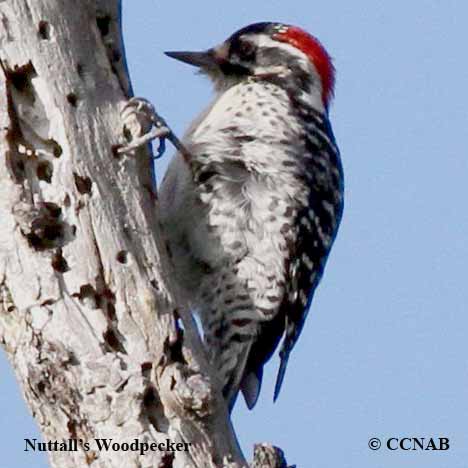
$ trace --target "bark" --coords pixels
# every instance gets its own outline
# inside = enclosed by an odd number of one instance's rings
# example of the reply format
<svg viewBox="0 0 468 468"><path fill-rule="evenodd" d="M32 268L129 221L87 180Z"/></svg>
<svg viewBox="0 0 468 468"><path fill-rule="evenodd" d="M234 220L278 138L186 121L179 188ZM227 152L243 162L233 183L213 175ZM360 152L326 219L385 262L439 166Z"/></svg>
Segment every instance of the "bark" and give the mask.
<svg viewBox="0 0 468 468"><path fill-rule="evenodd" d="M41 430L45 441L78 440L76 450L49 452L51 465L62 468L87 466L106 467L183 467L246 466L224 404L211 376L191 317L178 302L170 262L158 218L157 200L152 181L150 148L144 148L120 157L114 149L123 142L120 110L132 92L127 73L120 27L120 2L116 0L0 0L0 341L8 354L27 402ZM95 439L111 439L115 442L188 443L186 452L100 450ZM256 467L285 466L283 462L257 462L266 449L256 450Z"/></svg>

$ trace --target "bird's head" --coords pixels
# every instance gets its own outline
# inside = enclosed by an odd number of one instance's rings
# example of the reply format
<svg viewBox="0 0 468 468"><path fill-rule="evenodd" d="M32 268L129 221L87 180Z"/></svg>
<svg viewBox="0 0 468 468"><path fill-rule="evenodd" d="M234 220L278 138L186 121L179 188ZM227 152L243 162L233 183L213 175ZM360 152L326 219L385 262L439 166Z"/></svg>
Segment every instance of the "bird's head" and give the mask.
<svg viewBox="0 0 468 468"><path fill-rule="evenodd" d="M301 92L319 95L323 105L327 110L333 96L335 73L331 59L327 52L317 39L300 28L280 23L264 22L250 25L236 32L220 45L201 52L194 52L182 51L165 53L170 57L198 67L213 80L217 89L222 90L246 79L263 79L275 82L290 89L299 87Z"/></svg>

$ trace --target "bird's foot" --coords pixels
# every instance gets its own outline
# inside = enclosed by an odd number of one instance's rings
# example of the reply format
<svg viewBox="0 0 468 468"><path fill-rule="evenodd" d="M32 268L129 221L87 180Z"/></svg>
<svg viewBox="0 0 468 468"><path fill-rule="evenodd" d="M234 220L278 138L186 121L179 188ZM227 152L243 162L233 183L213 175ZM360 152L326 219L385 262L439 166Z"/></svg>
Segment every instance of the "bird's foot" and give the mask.
<svg viewBox="0 0 468 468"><path fill-rule="evenodd" d="M165 140L169 139L178 150L185 154L188 154L183 146L162 117L158 115L153 105L146 99L137 97L133 97L126 103L121 112L121 116L123 124L123 132L126 142L117 149L118 154L124 154L137 149L142 146L156 139L160 140L158 151L155 158L161 157L165 150Z"/></svg>

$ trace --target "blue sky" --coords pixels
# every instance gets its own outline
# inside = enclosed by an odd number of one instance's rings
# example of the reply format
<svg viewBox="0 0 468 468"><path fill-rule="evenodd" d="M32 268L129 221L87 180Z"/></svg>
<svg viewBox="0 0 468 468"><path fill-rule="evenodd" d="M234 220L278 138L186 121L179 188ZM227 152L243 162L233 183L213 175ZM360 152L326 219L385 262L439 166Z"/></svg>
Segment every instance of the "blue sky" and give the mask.
<svg viewBox="0 0 468 468"><path fill-rule="evenodd" d="M331 119L342 155L346 179L346 205L342 226L302 336L292 356L280 399L275 405L271 401L278 360L269 364L259 405L250 413L240 402L233 416L238 435L248 458L255 442L270 441L284 448L289 461L301 467L339 468L465 468L468 455L468 368L467 364L468 294L467 282L468 238L468 151L466 142L468 125L467 2L419 0L415 2L364 0L358 2L289 0L214 2L127 0L124 4L127 57L136 94L149 98L178 134L208 102L211 92L209 83L190 68L164 57L162 50L206 48L222 40L241 26L265 19L297 24L317 36L333 56L337 70L336 99L331 111ZM0 352L0 426L1 468L46 466L44 455L23 453L23 439L38 434L19 394L11 372ZM370 437L450 437L451 448L445 452L370 451L367 444ZM157 168L160 178L170 157L170 150Z"/></svg>

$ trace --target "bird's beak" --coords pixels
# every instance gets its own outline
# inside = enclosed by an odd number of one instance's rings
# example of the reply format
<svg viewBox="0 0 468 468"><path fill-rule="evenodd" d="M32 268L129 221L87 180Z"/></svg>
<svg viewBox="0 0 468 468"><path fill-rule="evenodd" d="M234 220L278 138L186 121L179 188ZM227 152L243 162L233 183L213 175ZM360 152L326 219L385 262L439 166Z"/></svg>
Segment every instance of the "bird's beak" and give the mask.
<svg viewBox="0 0 468 468"><path fill-rule="evenodd" d="M221 64L226 58L227 52L224 47L218 47L199 52L183 51L173 51L165 52L166 55L179 61L204 69L210 69L215 68Z"/></svg>

